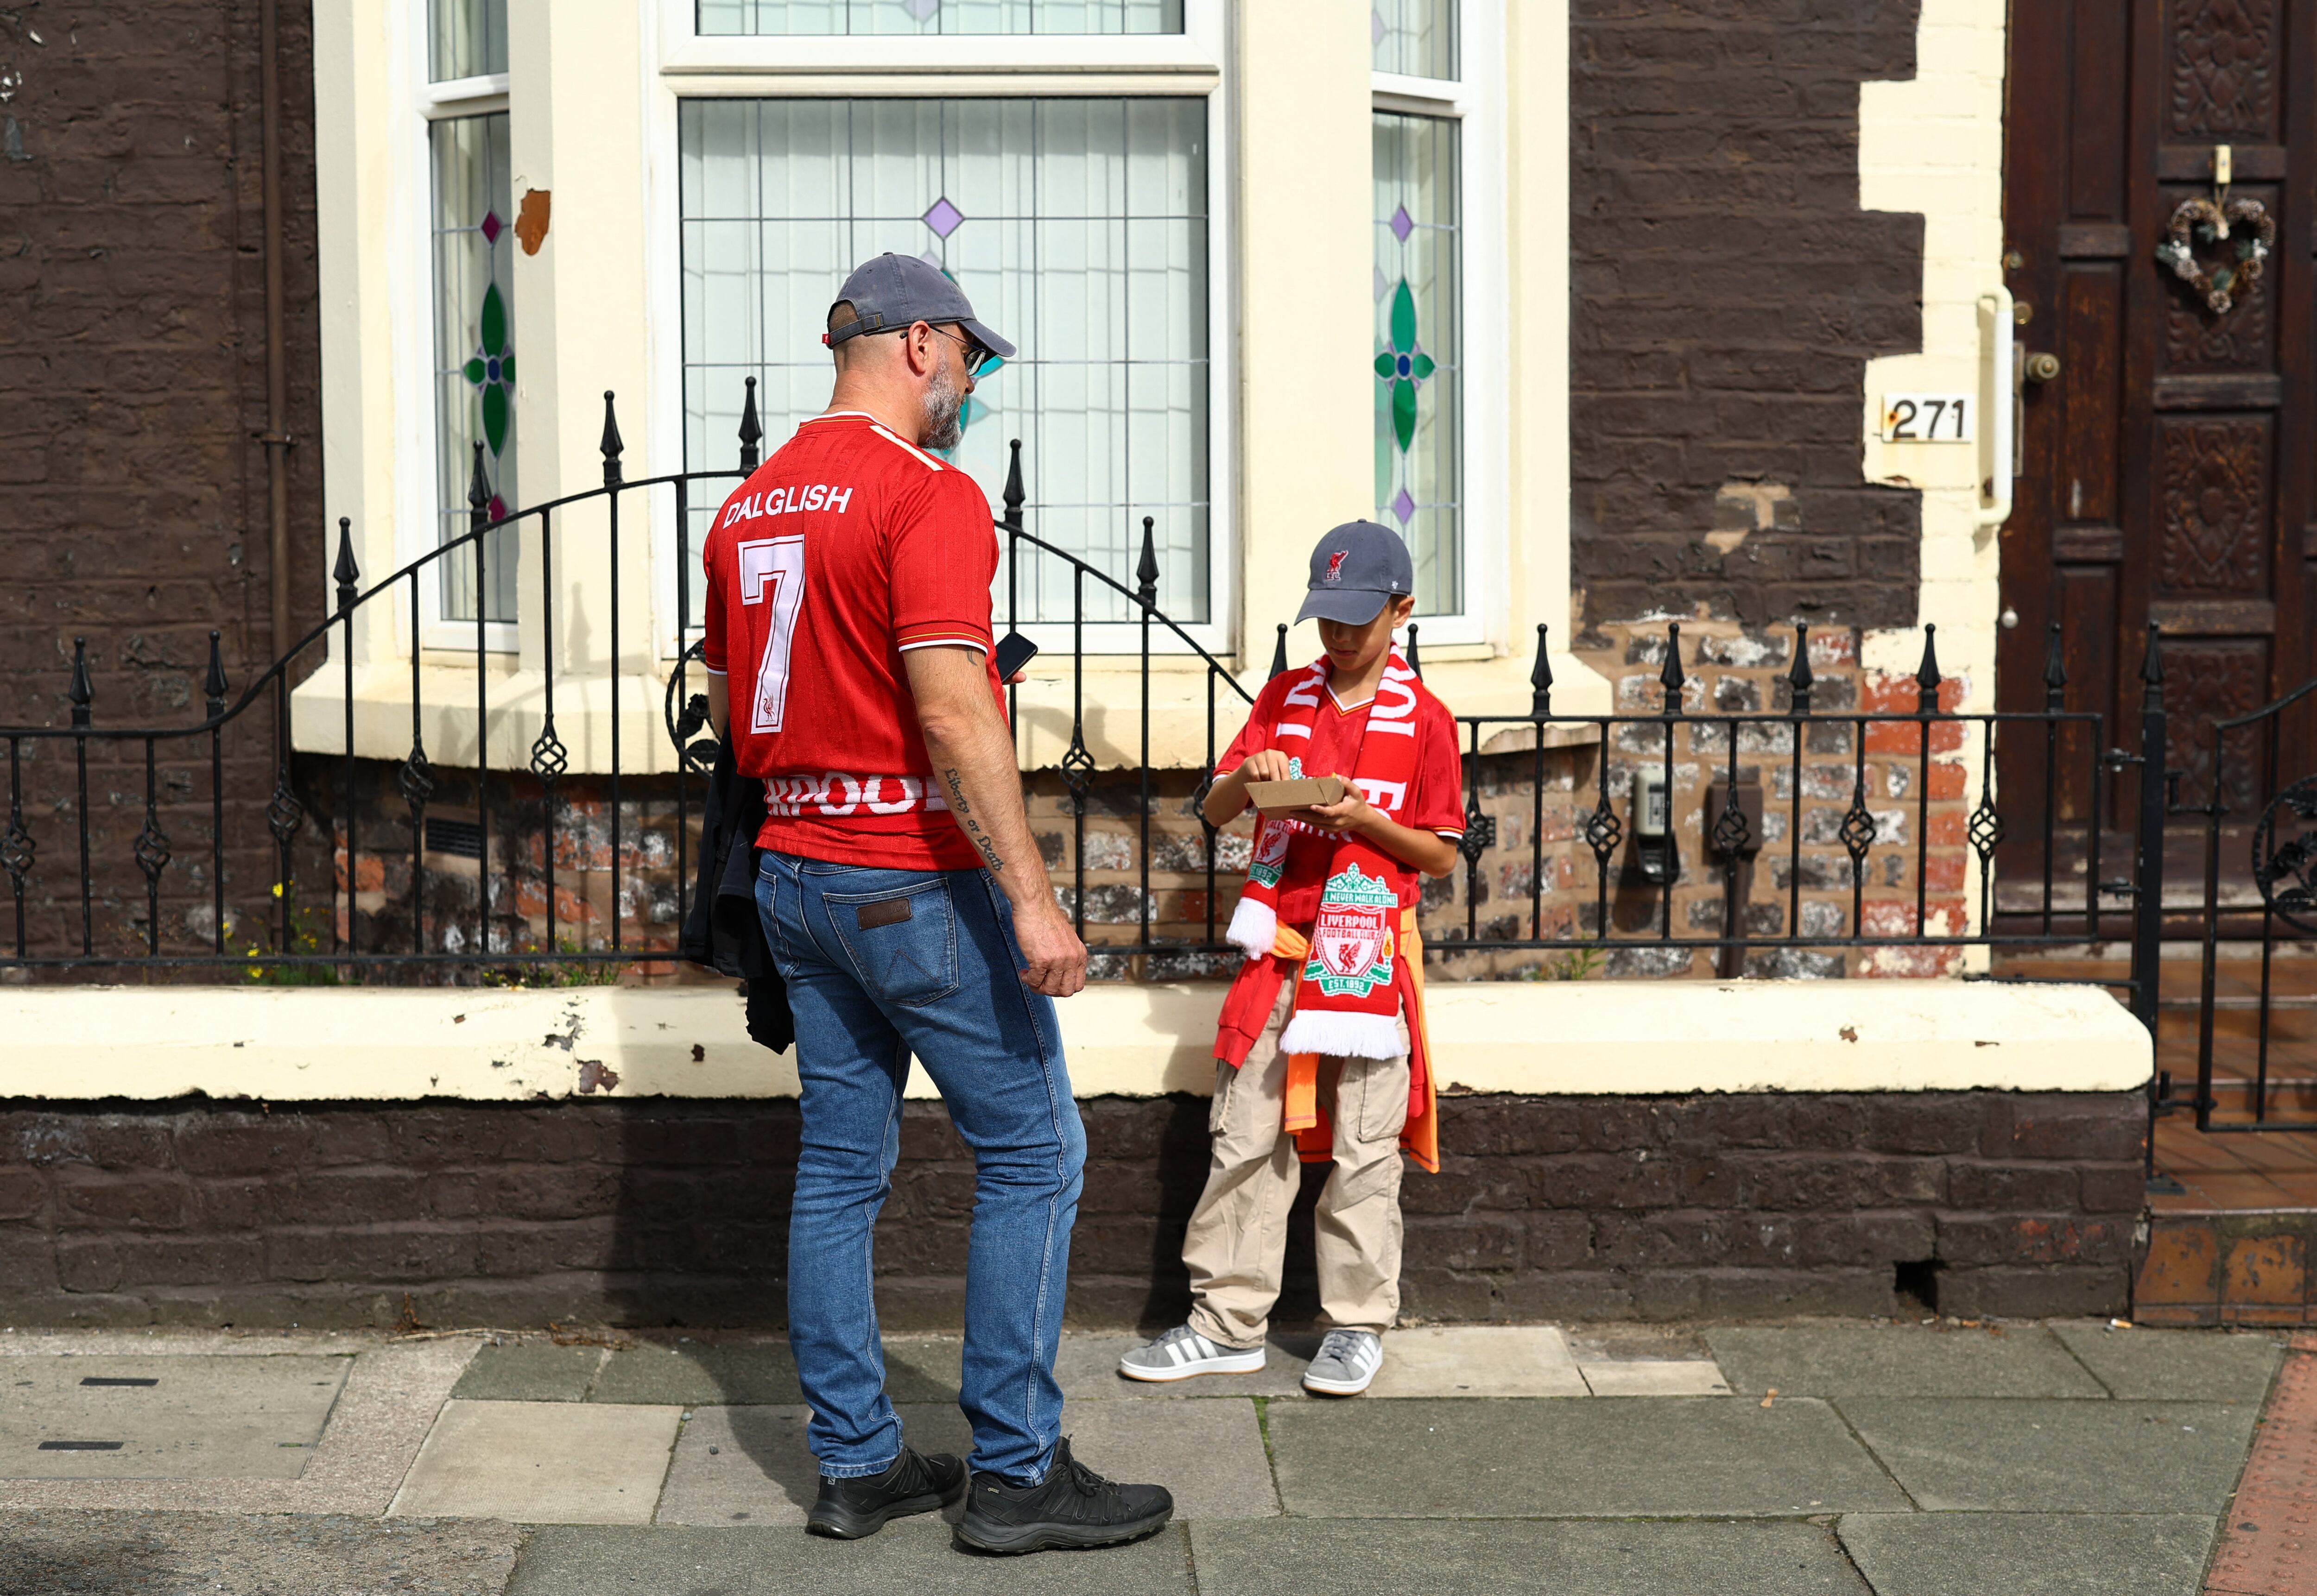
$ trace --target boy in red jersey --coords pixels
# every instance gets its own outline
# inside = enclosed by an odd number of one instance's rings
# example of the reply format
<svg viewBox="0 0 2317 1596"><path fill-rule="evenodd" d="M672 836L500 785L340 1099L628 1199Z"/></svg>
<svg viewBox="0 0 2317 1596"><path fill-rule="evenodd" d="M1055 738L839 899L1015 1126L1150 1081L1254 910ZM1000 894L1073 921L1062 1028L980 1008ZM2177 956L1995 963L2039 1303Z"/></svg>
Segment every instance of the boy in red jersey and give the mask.
<svg viewBox="0 0 2317 1596"><path fill-rule="evenodd" d="M1053 1370L1086 1142L1064 1064L1053 1001L1083 986L1087 954L1060 908L1031 835L991 652L990 589L998 555L988 502L970 477L928 451L958 441L960 408L983 361L1014 348L979 322L958 286L918 258L882 254L848 278L827 323L837 375L828 411L809 421L721 505L705 548L711 717L733 737L738 771L766 781L767 816L758 837L757 907L795 1019L801 1126L788 1260L791 1347L812 1414L807 1435L823 1477L807 1528L842 1539L874 1534L890 1518L968 1502L956 1536L983 1551L1105 1546L1155 1533L1171 1518L1172 1498L1158 1486L1112 1485L1070 1457ZM960 1403L975 1433L971 1462L910 1450L885 1388L870 1241L898 1155L901 1094L914 1057L935 1084L977 1166Z"/></svg>
<svg viewBox="0 0 2317 1596"><path fill-rule="evenodd" d="M1367 1389L1382 1362L1382 1336L1398 1315L1402 1148L1437 1171L1432 1080L1423 1044L1418 875L1444 876L1454 867L1464 826L1455 722L1393 646L1392 635L1414 612L1412 562L1401 539L1376 522L1352 522L1331 531L1314 551L1302 619L1319 619L1324 657L1272 680L1218 766L1203 810L1210 825L1224 825L1248 807L1249 782L1338 774L1354 788L1340 802L1259 820L1248 878L1228 937L1249 957L1225 1001L1219 1030L1210 1175L1186 1232L1184 1254L1195 1299L1190 1321L1122 1358L1121 1373L1148 1382L1262 1369L1268 1315L1281 1287L1288 1214L1301 1182L1300 1161L1335 1164L1318 1204L1315 1229L1321 1303L1331 1327L1302 1382L1312 1392L1346 1396Z"/></svg>

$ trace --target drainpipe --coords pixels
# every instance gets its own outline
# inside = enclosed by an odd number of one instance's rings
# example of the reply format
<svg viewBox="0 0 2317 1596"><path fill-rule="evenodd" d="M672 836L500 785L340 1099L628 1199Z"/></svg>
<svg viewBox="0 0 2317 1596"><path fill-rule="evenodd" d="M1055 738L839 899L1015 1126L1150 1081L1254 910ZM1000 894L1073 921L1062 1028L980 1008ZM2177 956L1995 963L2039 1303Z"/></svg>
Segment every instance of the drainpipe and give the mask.
<svg viewBox="0 0 2317 1596"><path fill-rule="evenodd" d="M260 436L267 450L270 526L269 557L271 652L276 658L287 650L291 638L289 504L286 455L291 441L287 430L285 301L281 183L281 117L278 60L278 0L261 0L262 191L265 290L267 409L265 432Z"/></svg>

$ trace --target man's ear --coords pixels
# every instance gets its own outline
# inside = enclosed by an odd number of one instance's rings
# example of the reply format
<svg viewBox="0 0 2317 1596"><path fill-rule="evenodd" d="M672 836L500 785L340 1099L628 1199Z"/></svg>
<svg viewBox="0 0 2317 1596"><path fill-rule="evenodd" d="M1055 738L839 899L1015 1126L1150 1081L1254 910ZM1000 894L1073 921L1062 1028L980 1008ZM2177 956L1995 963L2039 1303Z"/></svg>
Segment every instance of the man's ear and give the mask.
<svg viewBox="0 0 2317 1596"><path fill-rule="evenodd" d="M928 324L918 321L907 329L899 342L906 365L913 377L927 376L940 359L940 352L933 347L936 334Z"/></svg>

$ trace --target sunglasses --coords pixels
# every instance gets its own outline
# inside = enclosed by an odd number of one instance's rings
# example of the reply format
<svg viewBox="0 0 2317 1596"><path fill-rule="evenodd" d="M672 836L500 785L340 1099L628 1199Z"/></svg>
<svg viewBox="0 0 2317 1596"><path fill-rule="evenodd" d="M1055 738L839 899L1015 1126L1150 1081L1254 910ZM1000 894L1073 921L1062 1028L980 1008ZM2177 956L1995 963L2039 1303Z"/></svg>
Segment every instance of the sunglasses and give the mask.
<svg viewBox="0 0 2317 1596"><path fill-rule="evenodd" d="M934 325L931 330L959 343L962 352L962 359L966 373L970 379L977 377L996 359L992 352L968 335L952 332L943 326Z"/></svg>

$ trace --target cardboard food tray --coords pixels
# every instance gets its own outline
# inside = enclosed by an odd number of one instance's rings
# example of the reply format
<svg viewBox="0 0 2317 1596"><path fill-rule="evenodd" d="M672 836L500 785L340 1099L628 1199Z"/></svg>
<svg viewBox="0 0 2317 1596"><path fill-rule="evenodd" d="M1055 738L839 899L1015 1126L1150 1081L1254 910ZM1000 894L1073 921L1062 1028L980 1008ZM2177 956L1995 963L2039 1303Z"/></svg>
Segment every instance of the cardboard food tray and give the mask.
<svg viewBox="0 0 2317 1596"><path fill-rule="evenodd" d="M1341 777L1328 777L1250 782L1247 789L1249 799L1263 815L1272 816L1302 808L1340 801L1349 790L1349 785Z"/></svg>

